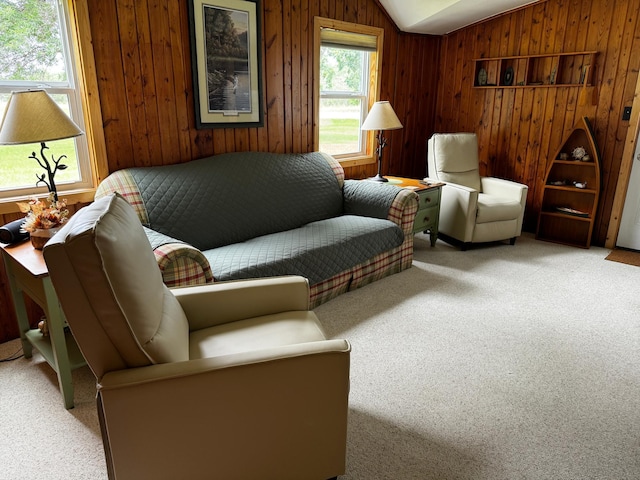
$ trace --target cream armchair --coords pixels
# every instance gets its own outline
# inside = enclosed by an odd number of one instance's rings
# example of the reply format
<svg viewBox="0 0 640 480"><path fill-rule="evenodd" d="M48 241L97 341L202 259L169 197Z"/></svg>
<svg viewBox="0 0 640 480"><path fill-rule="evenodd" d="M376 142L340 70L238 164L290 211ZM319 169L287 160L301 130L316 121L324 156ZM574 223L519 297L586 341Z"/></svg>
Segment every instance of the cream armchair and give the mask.
<svg viewBox="0 0 640 480"><path fill-rule="evenodd" d="M442 190L439 226L439 233L462 242L463 251L471 243L491 242L509 239L512 246L521 232L528 189L527 185L491 177L481 177L479 173L478 144L476 133L456 133L452 134L435 134L428 140L428 178L446 183Z"/></svg>
<svg viewBox="0 0 640 480"><path fill-rule="evenodd" d="M214 284L170 290L163 283L152 250L133 208L117 194L102 198L77 212L63 229L45 246L44 254L52 280L75 339L97 379L97 402L109 474L111 479L326 479L344 473L348 406L350 346L346 340L327 340L318 319L309 309L309 286L303 277L283 277Z"/></svg>

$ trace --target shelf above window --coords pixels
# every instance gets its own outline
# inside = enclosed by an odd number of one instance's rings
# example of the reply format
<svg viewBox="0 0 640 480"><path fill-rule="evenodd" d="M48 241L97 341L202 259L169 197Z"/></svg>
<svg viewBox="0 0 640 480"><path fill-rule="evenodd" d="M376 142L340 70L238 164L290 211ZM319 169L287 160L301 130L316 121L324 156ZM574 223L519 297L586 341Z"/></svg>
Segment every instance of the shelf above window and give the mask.
<svg viewBox="0 0 640 480"><path fill-rule="evenodd" d="M484 58L474 59L474 88L521 88L589 86L593 85L596 58L598 51L585 51L583 52L559 53L553 54Z"/></svg>

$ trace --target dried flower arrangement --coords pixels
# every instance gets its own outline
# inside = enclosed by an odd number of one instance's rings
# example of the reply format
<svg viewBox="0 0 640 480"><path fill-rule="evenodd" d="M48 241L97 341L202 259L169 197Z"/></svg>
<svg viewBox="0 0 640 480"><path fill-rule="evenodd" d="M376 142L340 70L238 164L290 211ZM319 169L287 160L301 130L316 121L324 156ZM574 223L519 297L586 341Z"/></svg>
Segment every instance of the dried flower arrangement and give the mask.
<svg viewBox="0 0 640 480"><path fill-rule="evenodd" d="M69 212L66 208L66 201L55 200L55 192L50 192L48 198L44 200L34 198L27 202L17 202L21 212L26 213L25 221L22 225L22 229L28 232L33 232L39 229L52 229L63 225L68 219Z"/></svg>

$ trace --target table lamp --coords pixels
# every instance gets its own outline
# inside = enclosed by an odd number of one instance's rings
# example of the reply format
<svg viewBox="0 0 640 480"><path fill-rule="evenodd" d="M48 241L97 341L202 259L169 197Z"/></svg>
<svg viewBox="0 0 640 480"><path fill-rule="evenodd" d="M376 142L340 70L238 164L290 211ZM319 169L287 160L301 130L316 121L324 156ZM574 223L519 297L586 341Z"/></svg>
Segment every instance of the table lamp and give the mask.
<svg viewBox="0 0 640 480"><path fill-rule="evenodd" d="M34 151L30 157L34 159L47 173L37 175L36 186L42 182L54 196L54 200L58 201L56 185L54 179L55 173L59 170L63 170L68 167L60 162L67 156L63 155L57 159L52 155L50 161L46 157L45 152L48 148L44 142L74 137L84 133L56 103L45 90L26 90L12 93L6 108L0 127L0 145L10 145L27 144L40 142L41 149L40 154L41 158L37 157Z"/></svg>
<svg viewBox="0 0 640 480"><path fill-rule="evenodd" d="M378 146L376 150L378 155L378 171L375 177L370 178L370 180L381 182L387 182L388 180L381 173L383 149L386 145L386 140L383 135L384 130L402 129L403 127L389 102L387 101L379 101L373 105L361 128L363 130L379 130L377 137L378 142Z"/></svg>

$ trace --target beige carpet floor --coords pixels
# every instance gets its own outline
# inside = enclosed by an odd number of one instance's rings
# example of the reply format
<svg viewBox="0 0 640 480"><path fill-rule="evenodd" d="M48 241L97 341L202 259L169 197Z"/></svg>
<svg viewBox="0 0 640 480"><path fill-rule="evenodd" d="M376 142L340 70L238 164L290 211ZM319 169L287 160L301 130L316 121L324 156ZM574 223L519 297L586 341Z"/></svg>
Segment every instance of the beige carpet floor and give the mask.
<svg viewBox="0 0 640 480"><path fill-rule="evenodd" d="M425 235L417 235L413 268L342 296L316 309L330 337L344 337L352 342L350 410L346 480L403 479L535 480L640 479L640 268L604 260L610 251L596 247L586 250L537 241L526 234L513 247L503 243L462 252L440 241L432 249ZM75 370L76 409L64 410L53 371L38 356L0 364L0 479L104 479L105 471L93 400L93 381L88 369ZM16 341L0 345L0 358L8 356L20 345ZM215 467L202 478L215 478Z"/></svg>

